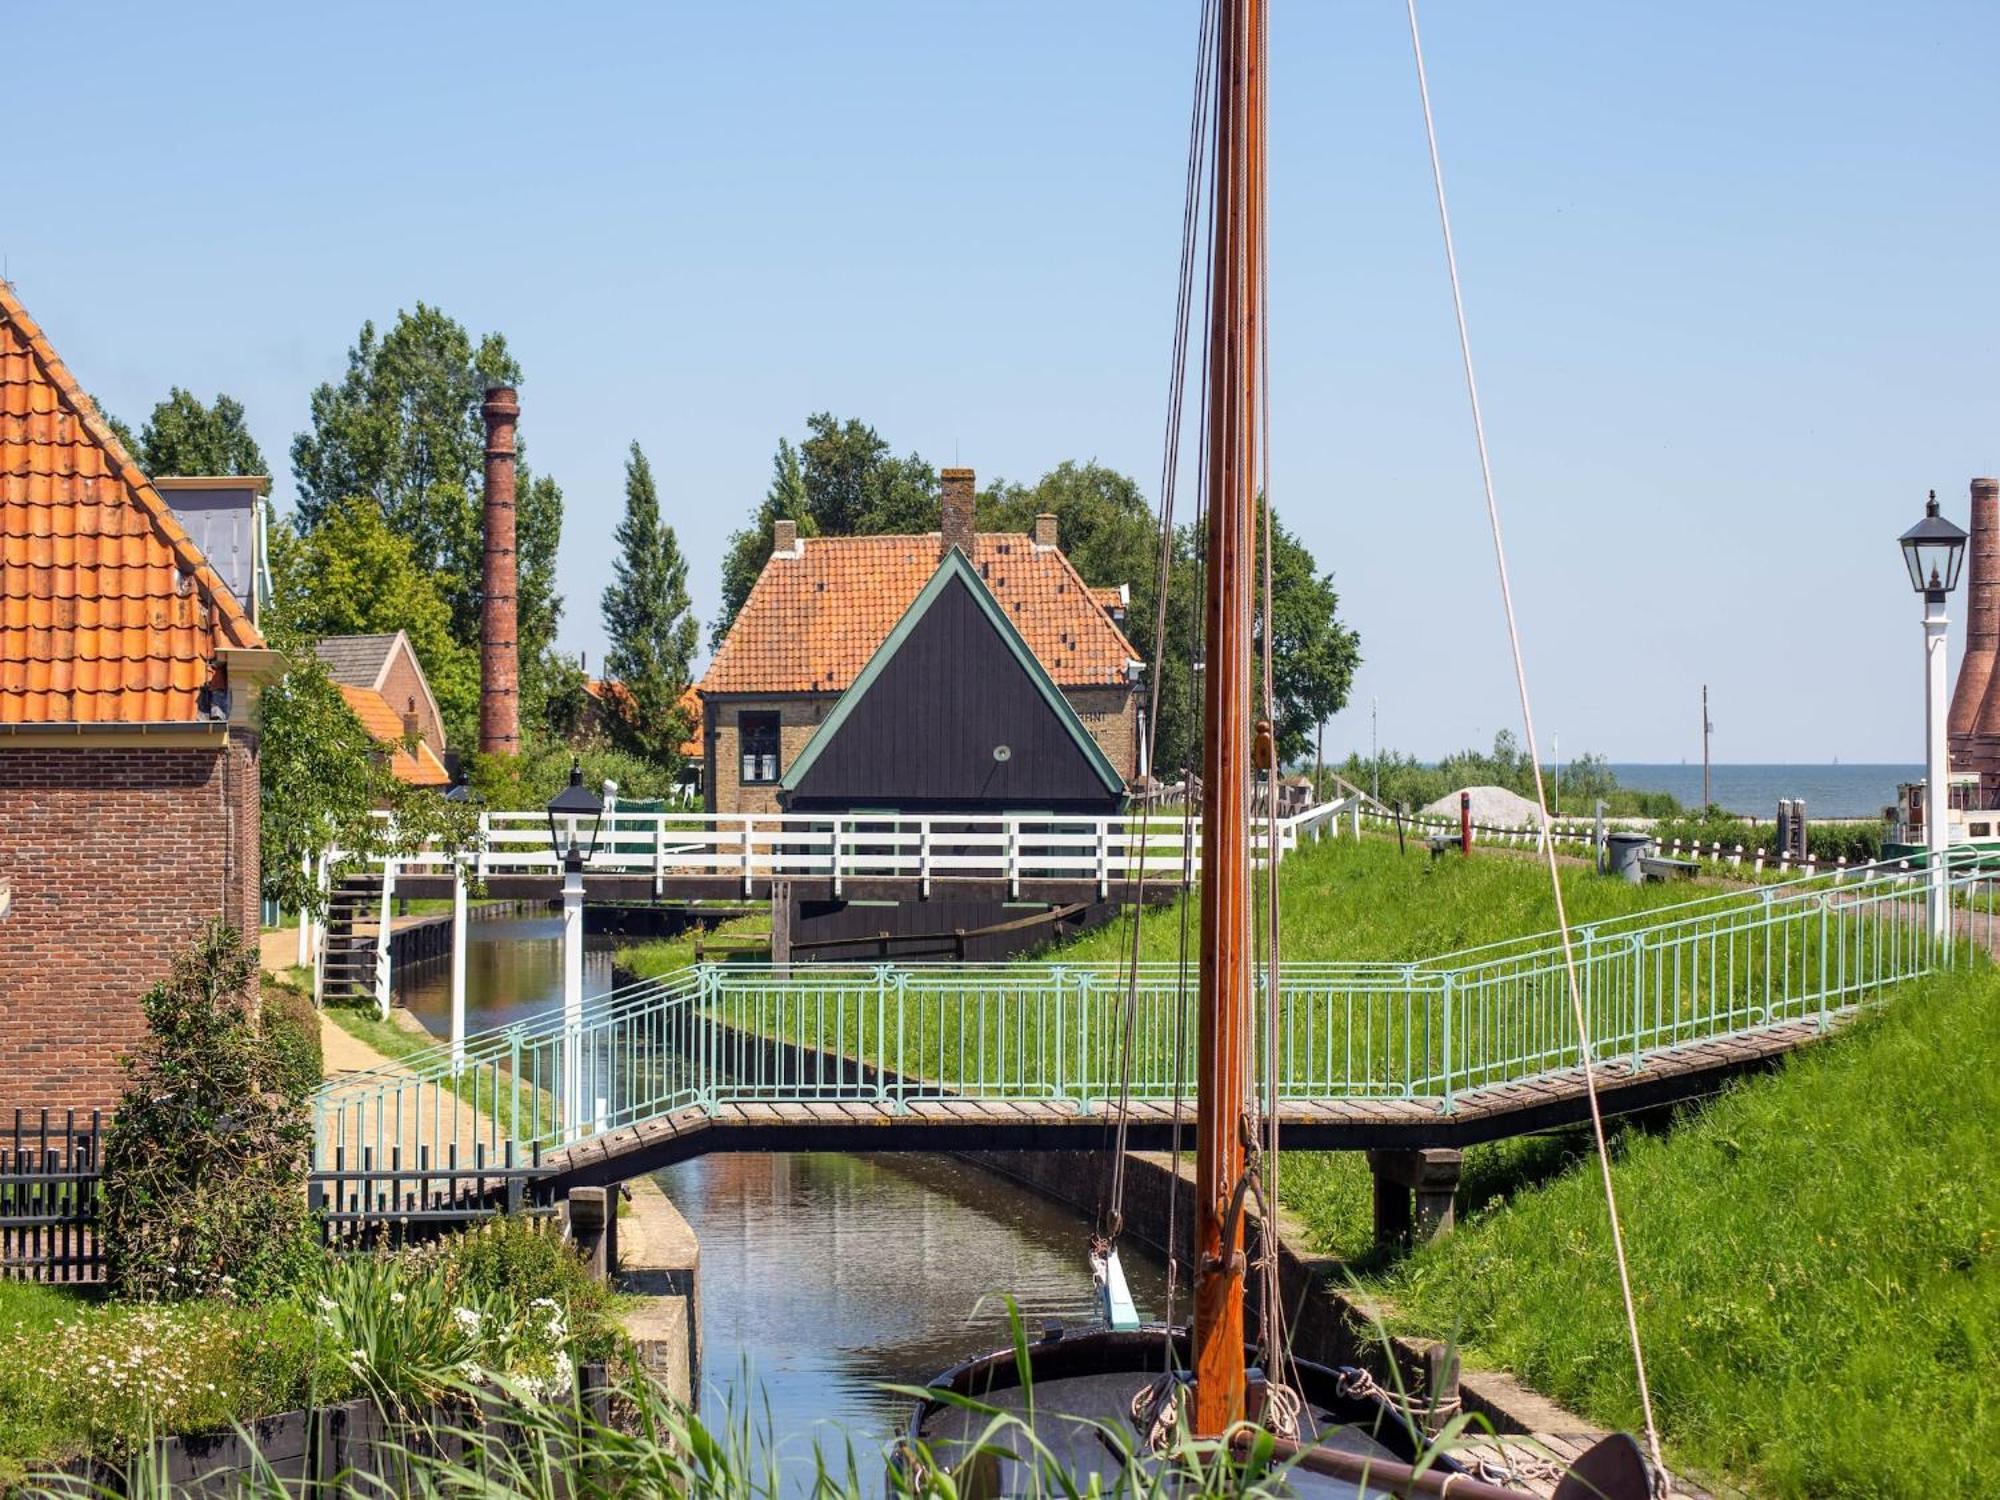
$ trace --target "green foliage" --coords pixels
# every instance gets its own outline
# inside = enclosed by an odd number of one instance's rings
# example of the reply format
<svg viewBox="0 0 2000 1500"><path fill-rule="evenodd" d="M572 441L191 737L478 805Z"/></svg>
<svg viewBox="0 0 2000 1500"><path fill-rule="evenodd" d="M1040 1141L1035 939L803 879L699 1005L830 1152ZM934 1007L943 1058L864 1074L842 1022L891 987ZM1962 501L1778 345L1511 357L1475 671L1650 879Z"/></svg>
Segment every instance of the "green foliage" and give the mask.
<svg viewBox="0 0 2000 1500"><path fill-rule="evenodd" d="M456 1296L488 1299L506 1295L525 1307L544 1302L560 1307L576 1341L576 1355L583 1360L605 1358L615 1351L615 1297L606 1283L596 1280L574 1248L566 1242L550 1220L521 1216L496 1218L443 1242L442 1279Z"/></svg>
<svg viewBox="0 0 2000 1500"><path fill-rule="evenodd" d="M1777 1496L1947 1495L1983 1491L1980 1468L2000 1437L2000 1244L1991 1185L1999 1165L1989 1124L2000 1109L2000 976L1986 966L1912 983L1886 1012L1791 1060L1778 1074L1745 1083L1664 1135L1627 1134L1615 1170L1654 1397L1673 1447L1700 1466L1739 1475L1755 1493ZM1385 1285L1411 1331L1458 1332L1474 1359L1504 1367L1602 1423L1632 1425L1639 1413L1597 1172L1585 1164L1408 1260Z"/></svg>
<svg viewBox="0 0 2000 1500"><path fill-rule="evenodd" d="M348 1396L353 1389L324 1332L300 1306L289 1301L257 1307L214 1301L172 1305L88 1301L54 1288L0 1281L0 1485L11 1494L30 1466L57 1462L88 1452L114 1460L154 1433L227 1430L234 1421Z"/></svg>
<svg viewBox="0 0 2000 1500"><path fill-rule="evenodd" d="M264 896L289 911L319 913L326 897L307 861L336 846L356 859L414 851L430 839L447 848L469 850L477 841L477 808L397 781L373 742L309 648L293 645L284 677L264 690L259 701L261 809L260 824L261 883ZM393 825L375 818L375 809L391 810Z"/></svg>
<svg viewBox="0 0 2000 1500"><path fill-rule="evenodd" d="M1774 822L1752 822L1711 806L1699 815L1684 815L1660 821L1652 830L1654 837L1664 844L1675 840L1705 844L1720 843L1726 851L1740 844L1746 853L1762 849L1768 855L1777 849L1777 830ZM1815 860L1830 864L1843 859L1850 865L1869 863L1881 857L1885 827L1879 821L1807 824L1807 849Z"/></svg>
<svg viewBox="0 0 2000 1500"><path fill-rule="evenodd" d="M273 527L271 553L273 578L272 639L300 651L321 636L403 632L408 635L439 708L449 745L476 744L480 668L476 649L456 635L451 610L442 589L444 580L424 563L414 541L373 499L358 497L331 504L311 529L299 534L284 526Z"/></svg>
<svg viewBox="0 0 2000 1500"><path fill-rule="evenodd" d="M261 981L260 1023L266 1048L269 1052L274 1084L286 1098L303 1104L324 1079L320 1019L309 995L288 983L264 976Z"/></svg>
<svg viewBox="0 0 2000 1500"><path fill-rule="evenodd" d="M493 809L540 809L566 785L573 758L581 762L584 785L600 792L606 779L617 783L620 800L654 800L667 797L673 789L674 774L651 760L615 746L589 745L575 748L548 736L525 738L523 753L514 757L475 755L468 758L468 783L479 801Z"/></svg>
<svg viewBox="0 0 2000 1500"><path fill-rule="evenodd" d="M232 397L219 393L211 407L180 386L172 387L167 398L156 405L139 436L135 459L149 477L180 475L268 475L270 470L260 449L248 431L244 407Z"/></svg>
<svg viewBox="0 0 2000 1500"><path fill-rule="evenodd" d="M607 694L606 704L624 740L639 754L671 773L679 764L679 748L693 728L678 702L688 683L691 663L699 638L687 585L687 568L673 528L663 523L651 467L635 440L626 465L626 512L613 536L620 552L614 562L614 578L601 601L610 644L604 675L622 689L622 695Z"/></svg>
<svg viewBox="0 0 2000 1500"><path fill-rule="evenodd" d="M1338 599L1330 574L1320 574L1310 553L1273 513L1271 517L1271 642L1279 760L1287 765L1303 759L1313 748L1315 731L1345 704L1360 657L1358 634L1338 622ZM1261 653L1265 627L1260 577L1255 626L1255 648ZM1260 569L1264 542L1260 530L1258 546Z"/></svg>
<svg viewBox="0 0 2000 1500"><path fill-rule="evenodd" d="M770 554L772 521L782 518L797 520L802 537L934 532L938 527L939 493L936 471L917 455L895 458L886 441L869 425L820 411L807 419L808 436L795 448L781 439L774 461L774 478L752 526L732 534L722 569L722 604L711 632L711 646L719 646Z"/></svg>
<svg viewBox="0 0 2000 1500"><path fill-rule="evenodd" d="M126 1298L166 1301L218 1295L260 1302L284 1290L316 1253L306 1213L305 1182L310 1163L311 1125L303 1095L295 1092L296 1063L269 1045L253 1011L258 955L231 928L213 922L141 1001L149 1036L138 1057L126 1061L129 1080L104 1149L101 1220L108 1280Z"/></svg>
<svg viewBox="0 0 2000 1500"><path fill-rule="evenodd" d="M1348 782L1368 792L1375 788L1379 771L1380 799L1390 807L1402 806L1415 811L1466 786L1496 785L1533 800L1535 787L1532 762L1510 729L1497 732L1490 753L1467 749L1450 755L1435 764L1426 764L1407 754L1385 749L1375 761L1355 751L1338 769ZM1590 815L1597 800L1605 800L1608 815L1665 818L1681 812L1680 804L1668 793L1638 791L1620 786L1602 755L1587 752L1561 764L1559 791L1554 763L1543 766L1543 779L1553 812L1559 810L1566 816Z"/></svg>
<svg viewBox="0 0 2000 1500"><path fill-rule="evenodd" d="M311 535L356 496L372 500L391 531L407 541L415 567L431 576L449 615L449 633L466 653L476 652L481 585L484 430L480 409L489 382L518 384L522 374L500 334L487 333L475 343L464 328L437 308L418 302L379 337L373 322L364 323L340 384L322 384L311 396L311 431L297 435L292 446L300 531ZM562 605L554 584L563 495L552 479L529 472L524 451L517 477L517 536L519 571L519 644L524 680L542 671ZM364 612L394 611L394 594L371 592L353 607ZM454 728L455 742L470 743ZM358 579L382 587L387 580Z"/></svg>
<svg viewBox="0 0 2000 1500"><path fill-rule="evenodd" d="M782 437L774 454L772 483L750 526L732 534L725 550L721 575L721 604L710 633L710 649L718 649L771 554L773 524L780 519L793 520L802 538L820 534L812 513L797 449Z"/></svg>
<svg viewBox="0 0 2000 1500"><path fill-rule="evenodd" d="M129 457L136 462L139 451L138 441L128 424L114 414L99 400L93 397L92 401L99 415Z"/></svg>

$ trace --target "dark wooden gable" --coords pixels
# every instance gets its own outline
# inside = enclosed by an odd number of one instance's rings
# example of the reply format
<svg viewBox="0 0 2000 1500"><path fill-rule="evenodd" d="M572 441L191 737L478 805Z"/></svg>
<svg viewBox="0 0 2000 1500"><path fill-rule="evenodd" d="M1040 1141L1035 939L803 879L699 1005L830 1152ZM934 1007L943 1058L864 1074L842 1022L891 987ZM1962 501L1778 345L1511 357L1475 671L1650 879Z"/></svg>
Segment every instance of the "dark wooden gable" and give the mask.
<svg viewBox="0 0 2000 1500"><path fill-rule="evenodd" d="M954 550L785 777L784 805L798 811L843 809L1111 811L1122 803L1123 786L1089 733L981 583Z"/></svg>

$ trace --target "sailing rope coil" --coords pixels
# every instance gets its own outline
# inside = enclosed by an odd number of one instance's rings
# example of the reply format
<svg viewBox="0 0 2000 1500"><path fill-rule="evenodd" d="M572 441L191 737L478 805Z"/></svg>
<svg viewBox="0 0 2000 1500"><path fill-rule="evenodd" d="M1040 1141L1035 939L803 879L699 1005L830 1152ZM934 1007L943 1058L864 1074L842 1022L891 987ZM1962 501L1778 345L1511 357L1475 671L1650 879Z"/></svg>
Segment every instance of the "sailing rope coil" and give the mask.
<svg viewBox="0 0 2000 1500"><path fill-rule="evenodd" d="M1599 1162L1627 1328L1648 1445L1658 1475L1667 1474L1655 1418L1636 1311L1636 1302L1621 1228L1607 1139L1598 1096L1593 1053L1578 979L1537 744L1524 659L1515 612L1499 512L1477 386L1418 21L1416 0L1405 0L1463 368L1503 606L1540 822L1540 844L1551 881L1566 977L1597 1158Z"/></svg>

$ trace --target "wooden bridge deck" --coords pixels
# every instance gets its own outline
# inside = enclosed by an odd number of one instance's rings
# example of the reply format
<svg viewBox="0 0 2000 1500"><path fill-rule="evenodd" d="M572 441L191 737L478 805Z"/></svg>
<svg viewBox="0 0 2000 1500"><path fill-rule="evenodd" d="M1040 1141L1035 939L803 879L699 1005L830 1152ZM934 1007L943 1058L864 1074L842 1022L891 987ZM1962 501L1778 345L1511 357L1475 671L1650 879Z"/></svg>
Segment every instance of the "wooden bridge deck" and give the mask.
<svg viewBox="0 0 2000 1500"><path fill-rule="evenodd" d="M1084 1113L1074 1101L939 1099L895 1103L860 1096L811 1102L744 1102L680 1109L543 1155L554 1188L610 1184L708 1153L800 1151L897 1152L1096 1150L1103 1147L1115 1114L1103 1100ZM1461 1092L1448 1113L1430 1099L1287 1101L1279 1110L1283 1143L1299 1149L1454 1148L1575 1124L1589 1117L1583 1071L1574 1067L1533 1079ZM1733 1078L1764 1069L1824 1034L1818 1022L1798 1020L1651 1054L1636 1071L1627 1060L1603 1060L1596 1069L1600 1107L1609 1116L1659 1108L1712 1094ZM1129 1139L1135 1150L1171 1150L1176 1127L1174 1108L1168 1103L1147 1101L1131 1105ZM1186 1150L1194 1145L1191 1105L1183 1109L1178 1127Z"/></svg>

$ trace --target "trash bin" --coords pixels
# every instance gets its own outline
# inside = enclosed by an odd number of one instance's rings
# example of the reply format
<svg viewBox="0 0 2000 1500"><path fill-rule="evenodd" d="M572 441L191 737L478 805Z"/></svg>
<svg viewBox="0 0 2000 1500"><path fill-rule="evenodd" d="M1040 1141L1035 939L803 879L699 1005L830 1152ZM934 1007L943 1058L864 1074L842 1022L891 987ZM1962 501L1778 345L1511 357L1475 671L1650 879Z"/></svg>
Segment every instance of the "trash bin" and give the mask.
<svg viewBox="0 0 2000 1500"><path fill-rule="evenodd" d="M1635 884L1642 882L1643 875L1639 861L1653 842L1650 834L1627 831L1622 832L1615 831L1607 834L1607 874Z"/></svg>

